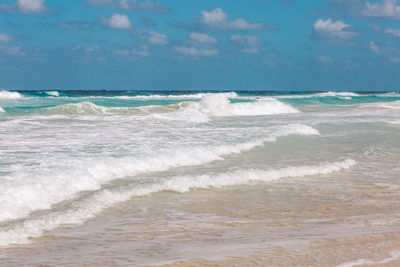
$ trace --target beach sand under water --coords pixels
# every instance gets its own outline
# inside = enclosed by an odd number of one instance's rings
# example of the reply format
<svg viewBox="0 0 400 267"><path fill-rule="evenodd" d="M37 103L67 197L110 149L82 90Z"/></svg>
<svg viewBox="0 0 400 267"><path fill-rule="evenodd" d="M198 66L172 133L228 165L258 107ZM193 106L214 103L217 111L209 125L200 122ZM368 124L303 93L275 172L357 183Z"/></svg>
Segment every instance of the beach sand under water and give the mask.
<svg viewBox="0 0 400 267"><path fill-rule="evenodd" d="M304 266L400 266L400 94L395 92L385 93L321 92L317 93L231 92L182 92L90 91L12 92L0 91L0 261L2 266L68 265L75 266Z"/></svg>

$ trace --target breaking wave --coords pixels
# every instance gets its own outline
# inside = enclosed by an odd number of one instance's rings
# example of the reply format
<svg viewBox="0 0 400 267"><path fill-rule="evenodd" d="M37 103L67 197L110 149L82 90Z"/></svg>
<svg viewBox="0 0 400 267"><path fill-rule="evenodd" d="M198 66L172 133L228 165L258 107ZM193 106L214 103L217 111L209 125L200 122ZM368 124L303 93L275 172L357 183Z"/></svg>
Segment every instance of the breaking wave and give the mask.
<svg viewBox="0 0 400 267"><path fill-rule="evenodd" d="M22 98L22 95L21 94L17 92L12 92L3 90L1 91L0 92L0 99L18 99Z"/></svg>
<svg viewBox="0 0 400 267"><path fill-rule="evenodd" d="M230 103L227 96L219 94L209 94L202 97L200 102L187 101L164 106L159 106L125 107L108 107L100 106L88 101L67 104L46 108L46 114L53 115L90 115L121 114L150 115L159 118L173 120L182 120L196 122L206 122L210 120L210 117L233 116L244 116L271 115L293 113L299 113L298 110L273 98L264 98L256 101L241 103Z"/></svg>
<svg viewBox="0 0 400 267"><path fill-rule="evenodd" d="M50 96L58 97L60 95L58 91L45 91L44 93Z"/></svg>
<svg viewBox="0 0 400 267"><path fill-rule="evenodd" d="M121 99L140 100L174 100L195 99L200 99L206 96L211 95L215 95L222 96L228 98L238 98L239 96L234 92L228 92L224 93L202 93L192 94L172 95L147 95L127 96L117 96L113 98Z"/></svg>
<svg viewBox="0 0 400 267"><path fill-rule="evenodd" d="M74 206L72 210L55 212L45 215L40 218L27 220L7 230L0 233L0 245L5 246L15 244L28 243L30 238L39 237L46 231L56 228L64 224L81 224L89 219L94 217L103 210L121 202L126 201L135 196L142 196L162 191L171 191L184 193L194 189L221 188L219 187L238 185L253 182L267 182L285 178L291 178L308 176L322 174L327 174L349 168L355 165L355 161L351 159L347 159L343 161L328 163L322 163L318 165L290 167L272 170L250 169L245 169L224 173L208 175L188 176L190 175L171 177L155 183L136 185L126 189L114 191L108 190L103 190L84 200Z"/></svg>
<svg viewBox="0 0 400 267"><path fill-rule="evenodd" d="M143 173L165 171L172 168L201 165L215 161L224 159L223 157L232 154L238 154L264 145L264 142L273 142L279 137L291 135L319 135L318 131L308 125L294 124L273 128L262 138L243 143L227 145L186 148L176 149L152 156L116 158L104 158L100 160L68 160L68 166L74 166L74 168L63 166L53 168L41 166L35 171L26 172L22 170L5 177L9 182L5 184L0 184L0 221L12 220L25 217L33 210L50 209L52 205L75 197L79 192L86 191L99 190L103 184L113 180L136 176ZM31 178L26 180L27 175Z"/></svg>

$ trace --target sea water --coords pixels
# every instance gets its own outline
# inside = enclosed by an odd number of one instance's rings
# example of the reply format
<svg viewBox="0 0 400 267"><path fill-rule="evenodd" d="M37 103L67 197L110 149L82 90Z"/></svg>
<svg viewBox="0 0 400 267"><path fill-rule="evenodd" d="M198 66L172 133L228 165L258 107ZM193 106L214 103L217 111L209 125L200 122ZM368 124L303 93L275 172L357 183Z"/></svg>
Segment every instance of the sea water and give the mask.
<svg viewBox="0 0 400 267"><path fill-rule="evenodd" d="M242 92L142 91L4 91L0 92L0 250L4 251L0 258L6 264L65 263L150 265L200 260L191 264L207 264L201 260L225 261L236 255L246 263L256 261L271 265L278 255L284 255L278 265L327 263L348 266L398 259L395 233L399 233L400 217L399 185L400 177L400 94L396 92ZM373 249L365 245L372 240L375 245ZM344 243L335 247L335 241Z"/></svg>

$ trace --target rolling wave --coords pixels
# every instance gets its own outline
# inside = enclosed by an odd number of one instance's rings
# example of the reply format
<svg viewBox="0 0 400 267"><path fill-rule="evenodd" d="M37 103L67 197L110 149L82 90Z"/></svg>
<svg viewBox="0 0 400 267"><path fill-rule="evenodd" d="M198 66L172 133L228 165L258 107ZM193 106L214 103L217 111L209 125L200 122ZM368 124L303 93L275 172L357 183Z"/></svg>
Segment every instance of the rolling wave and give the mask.
<svg viewBox="0 0 400 267"><path fill-rule="evenodd" d="M21 94L17 92L12 92L3 90L1 91L0 92L0 99L18 99L22 98L22 95Z"/></svg>
<svg viewBox="0 0 400 267"><path fill-rule="evenodd" d="M102 185L113 180L136 176L144 173L166 171L172 168L201 165L219 160L224 160L224 156L241 153L263 145L267 142L273 142L279 137L291 135L319 135L318 131L308 125L294 124L274 128L263 138L243 143L217 146L207 146L176 149L152 156L115 158L104 158L100 160L84 160L80 159L70 160L60 167L40 166L36 171L31 169L28 173L22 169L5 177L8 182L0 185L0 222L25 217L34 210L49 209L54 204L76 197L79 192L99 190ZM69 166L74 166L73 170Z"/></svg>
<svg viewBox="0 0 400 267"><path fill-rule="evenodd" d="M45 215L40 218L27 220L7 230L0 233L0 246L7 246L13 244L18 244L29 243L29 238L39 237L46 231L51 230L65 224L81 224L89 219L94 217L101 211L118 203L126 201L135 196L142 196L162 191L171 191L184 193L194 189L221 188L219 187L238 185L253 182L267 182L285 178L289 178L302 177L321 174L327 174L349 168L355 165L355 161L349 158L343 161L317 164L319 165L289 167L281 169L270 170L252 169L241 169L236 171L211 175L185 176L177 176L168 178L162 181L150 184L136 186L132 186L128 189L115 191L103 190L82 201L69 210L56 212Z"/></svg>

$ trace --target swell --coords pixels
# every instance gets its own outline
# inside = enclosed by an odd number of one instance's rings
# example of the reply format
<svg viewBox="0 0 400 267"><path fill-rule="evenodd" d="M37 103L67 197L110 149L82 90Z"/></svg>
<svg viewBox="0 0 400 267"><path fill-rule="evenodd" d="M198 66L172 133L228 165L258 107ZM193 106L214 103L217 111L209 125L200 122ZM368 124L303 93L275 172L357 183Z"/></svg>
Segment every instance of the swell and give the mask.
<svg viewBox="0 0 400 267"><path fill-rule="evenodd" d="M120 189L115 191L107 190L100 191L78 203L72 209L65 211L54 212L35 219L29 219L19 223L7 230L0 232L0 246L8 246L12 244L19 244L28 243L30 238L40 237L44 232L54 229L64 224L81 224L89 219L94 217L100 212L118 203L126 201L135 196L142 196L163 191L172 191L182 193L195 189L220 188L225 186L229 186L245 184L252 182L267 182L285 178L291 178L308 176L322 174L327 174L349 168L355 165L355 161L349 158L343 161L327 163L322 163L317 165L290 167L272 170L250 169L244 169L231 172L209 175L187 176L179 176L171 177L155 183L138 185L132 186L127 189Z"/></svg>

